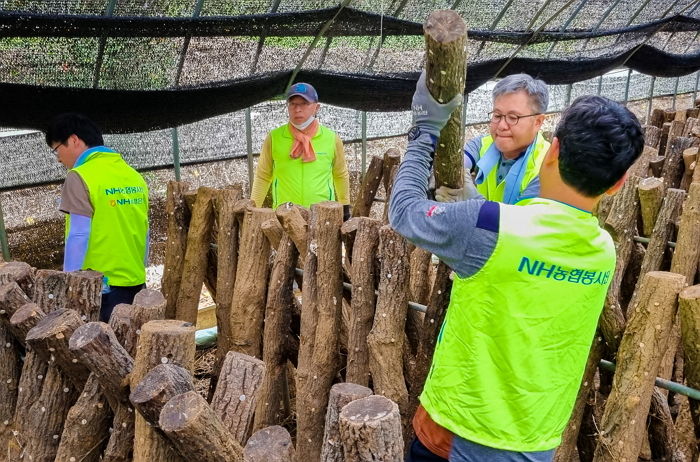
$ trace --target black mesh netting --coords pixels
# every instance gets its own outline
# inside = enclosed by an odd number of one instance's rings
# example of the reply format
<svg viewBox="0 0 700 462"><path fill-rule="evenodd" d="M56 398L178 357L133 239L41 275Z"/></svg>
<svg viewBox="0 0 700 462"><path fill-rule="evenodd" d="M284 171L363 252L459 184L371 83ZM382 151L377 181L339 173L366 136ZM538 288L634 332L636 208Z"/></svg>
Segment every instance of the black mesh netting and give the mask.
<svg viewBox="0 0 700 462"><path fill-rule="evenodd" d="M285 121L284 107L275 101L291 81L309 81L317 87L323 104L321 119L347 140L395 135L406 131L409 121L406 113L417 75L424 64L422 24L432 9L457 9L469 26L466 123L483 120L489 104L489 83L497 77L523 71L552 83L552 110L559 110L579 94L598 92L619 100L641 99L654 95L696 91L700 59L700 1L694 0L455 0L446 1L372 0L343 1L305 0L238 1L222 0L0 0L0 126L39 129L56 113L69 110L83 112L98 122L106 133L124 133L107 139L136 166L142 169L173 165L173 127L178 127L179 149L183 164L236 157L258 149L267 130ZM0 189L60 180L63 175L37 132L3 137L0 132ZM250 128L246 130L245 108L251 108ZM364 131L360 111L369 111ZM610 74L617 67L628 70Z"/></svg>

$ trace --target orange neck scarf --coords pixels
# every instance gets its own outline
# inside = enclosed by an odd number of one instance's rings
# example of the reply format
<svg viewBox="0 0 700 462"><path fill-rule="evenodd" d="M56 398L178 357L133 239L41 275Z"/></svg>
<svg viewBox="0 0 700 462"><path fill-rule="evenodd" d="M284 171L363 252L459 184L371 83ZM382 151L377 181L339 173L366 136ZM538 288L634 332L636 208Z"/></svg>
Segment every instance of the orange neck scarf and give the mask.
<svg viewBox="0 0 700 462"><path fill-rule="evenodd" d="M319 121L316 119L307 127L303 130L299 130L290 123L288 124L291 133L294 139L290 154L290 158L302 158L302 162L311 162L316 160L315 152L311 143L311 139L315 136L319 128Z"/></svg>

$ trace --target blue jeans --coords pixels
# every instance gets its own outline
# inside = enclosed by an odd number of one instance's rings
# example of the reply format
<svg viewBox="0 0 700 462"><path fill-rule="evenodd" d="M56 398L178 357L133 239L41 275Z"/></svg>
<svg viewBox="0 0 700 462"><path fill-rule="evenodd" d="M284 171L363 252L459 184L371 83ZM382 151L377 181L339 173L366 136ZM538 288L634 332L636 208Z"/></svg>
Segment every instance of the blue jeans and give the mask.
<svg viewBox="0 0 700 462"><path fill-rule="evenodd" d="M419 438L414 437L407 455L405 462L447 462L447 460L443 458L436 455L426 448L418 439Z"/></svg>
<svg viewBox="0 0 700 462"><path fill-rule="evenodd" d="M109 292L103 293L100 314L100 321L104 322L108 322L111 316L113 310L116 305L121 303L130 304L132 303L136 294L145 287L145 284L141 284L136 286L110 286Z"/></svg>
<svg viewBox="0 0 700 462"><path fill-rule="evenodd" d="M492 462L551 462L554 456L555 450L528 452L516 452L492 448L475 443L459 437L455 435L453 439L452 446L449 456L449 462L481 462L485 461Z"/></svg>

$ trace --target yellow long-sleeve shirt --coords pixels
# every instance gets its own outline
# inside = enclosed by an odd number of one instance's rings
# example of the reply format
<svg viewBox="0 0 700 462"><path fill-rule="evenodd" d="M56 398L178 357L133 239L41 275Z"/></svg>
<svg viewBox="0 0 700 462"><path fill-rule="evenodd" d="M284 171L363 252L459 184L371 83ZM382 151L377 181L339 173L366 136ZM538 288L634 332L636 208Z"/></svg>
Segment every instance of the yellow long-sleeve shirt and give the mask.
<svg viewBox="0 0 700 462"><path fill-rule="evenodd" d="M271 147L271 138L269 134L263 143L256 170L251 193L251 198L255 203L257 207L262 206L272 181L274 168ZM335 149L335 153L332 173L335 192L337 202L345 205L349 204L349 174L345 157L343 144L341 139L336 134Z"/></svg>

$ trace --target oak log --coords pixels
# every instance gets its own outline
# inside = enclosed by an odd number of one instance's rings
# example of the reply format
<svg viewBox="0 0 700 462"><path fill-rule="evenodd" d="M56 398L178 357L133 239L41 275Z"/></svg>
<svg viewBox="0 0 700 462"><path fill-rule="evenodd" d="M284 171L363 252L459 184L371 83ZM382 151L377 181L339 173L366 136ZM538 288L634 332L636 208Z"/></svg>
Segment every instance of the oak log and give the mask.
<svg viewBox="0 0 700 462"><path fill-rule="evenodd" d="M328 404L325 422L323 444L321 454L321 462L344 462L344 457L342 443L340 435L340 413L343 407L353 401L373 395L372 390L364 386L347 382L334 384L330 391Z"/></svg>
<svg viewBox="0 0 700 462"><path fill-rule="evenodd" d="M397 404L383 396L375 395L353 401L345 406L340 412L340 433L346 462L368 462L372 461L399 462L403 461L404 449L402 434L401 418Z"/></svg>
<svg viewBox="0 0 700 462"><path fill-rule="evenodd" d="M176 309L183 273L184 258L186 253L188 229L191 215L185 203L184 194L189 188L188 183L173 181L168 181L166 197L167 236L163 277L161 283L161 290L167 301L165 319L175 319Z"/></svg>

